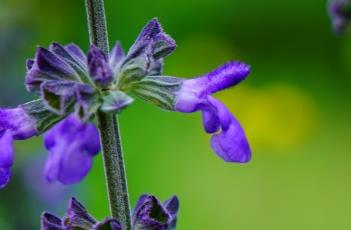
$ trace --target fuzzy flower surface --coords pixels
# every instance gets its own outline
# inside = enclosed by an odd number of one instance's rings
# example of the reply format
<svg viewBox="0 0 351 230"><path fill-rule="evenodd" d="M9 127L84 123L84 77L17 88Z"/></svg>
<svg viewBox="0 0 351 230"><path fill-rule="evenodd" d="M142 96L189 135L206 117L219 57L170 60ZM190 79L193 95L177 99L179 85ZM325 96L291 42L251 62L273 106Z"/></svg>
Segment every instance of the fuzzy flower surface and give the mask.
<svg viewBox="0 0 351 230"><path fill-rule="evenodd" d="M251 151L243 129L237 120L222 103L212 95L217 92L235 85L245 79L250 74L250 67L242 62L232 61L221 66L207 74L191 79L162 75L164 58L171 54L176 48L175 41L168 35L164 31L157 19L151 19L142 30L136 40L126 54L118 41L109 54L105 53L93 44L86 55L77 45L69 44L64 46L55 42L50 45L48 49L41 47L37 48L34 58L27 61L27 72L25 78L25 86L28 91L36 95L39 99L20 105L15 108L8 108L0 107L0 189L9 183L14 156L13 141L27 139L33 136L44 134L45 147L49 153L45 167L45 179L50 182L58 181L64 184L70 184L79 182L87 175L92 165L93 158L100 150L100 142L98 132L94 124L94 117L97 111L108 113L119 113L134 101L132 96L136 96L165 110L186 113L201 112L204 130L212 135L211 145L216 154L225 161L243 163L249 161L251 157Z"/></svg>

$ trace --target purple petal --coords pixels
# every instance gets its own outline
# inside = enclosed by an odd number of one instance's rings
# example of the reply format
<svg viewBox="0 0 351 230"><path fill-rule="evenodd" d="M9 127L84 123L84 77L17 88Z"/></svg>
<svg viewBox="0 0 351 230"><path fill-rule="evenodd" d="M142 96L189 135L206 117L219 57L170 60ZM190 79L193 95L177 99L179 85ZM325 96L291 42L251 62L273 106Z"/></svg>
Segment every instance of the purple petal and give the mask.
<svg viewBox="0 0 351 230"><path fill-rule="evenodd" d="M202 110L202 119L204 128L207 133L213 133L217 132L220 128L220 121L217 115L217 111L207 110Z"/></svg>
<svg viewBox="0 0 351 230"><path fill-rule="evenodd" d="M57 55L69 64L80 76L84 76L87 75L87 67L85 59L85 57L82 61L82 57L77 56L77 54L73 52L71 52L68 48L64 47L59 44L54 42L54 43L51 44L49 48L50 51Z"/></svg>
<svg viewBox="0 0 351 230"><path fill-rule="evenodd" d="M228 62L209 73L200 77L188 80L185 81L182 87L181 91L190 91L197 92L198 95L207 94L211 94L235 85L242 81L249 75L250 71L250 67L244 63L238 62Z"/></svg>
<svg viewBox="0 0 351 230"><path fill-rule="evenodd" d="M163 31L162 27L159 22L155 17L154 19L150 20L142 30L139 35L135 42L130 49L124 62L125 63L142 55L146 53L149 59L148 61L152 62L157 60L170 54L176 47L175 41L168 35Z"/></svg>
<svg viewBox="0 0 351 230"><path fill-rule="evenodd" d="M37 130L35 128L35 121L29 117L24 109L20 107L16 108L12 108L8 109L0 108L0 130L3 129L8 130L11 132L13 139L20 140L26 139L31 137L37 134Z"/></svg>
<svg viewBox="0 0 351 230"><path fill-rule="evenodd" d="M200 110L202 111L203 126L207 133L215 133L221 128L221 132L212 136L211 143L212 147L217 154L224 160L230 162L238 162L243 163L249 161L251 157L251 151L246 137L244 131L237 120L233 116L223 103L211 96L207 96L207 99L198 97L194 94L188 93L183 93L177 97L176 110L180 112L194 112Z"/></svg>
<svg viewBox="0 0 351 230"><path fill-rule="evenodd" d="M162 27L157 18L153 18L146 24L140 33L137 39L136 38L136 43L143 41L146 39L154 38L155 36L163 31Z"/></svg>
<svg viewBox="0 0 351 230"><path fill-rule="evenodd" d="M178 200L177 196L174 196L164 202L163 206L165 207L172 216L176 216L178 214L179 206L179 198Z"/></svg>
<svg viewBox="0 0 351 230"><path fill-rule="evenodd" d="M99 134L96 127L92 124L82 123L75 115L71 115L59 123L51 129L44 135L45 145L49 153L45 168L45 174L46 178L50 183L57 180L64 184L70 184L79 182L87 175L92 165L92 158L99 152L100 148Z"/></svg>
<svg viewBox="0 0 351 230"><path fill-rule="evenodd" d="M83 227L83 226L90 229L96 222L96 220L89 214L84 206L78 201L74 198L71 198L69 202L67 213L65 218L68 226L66 227L74 227L76 226Z"/></svg>
<svg viewBox="0 0 351 230"><path fill-rule="evenodd" d="M209 96L208 99L208 101L213 107L219 120L220 125L222 129L223 130L227 130L229 127L231 123L233 115L231 113L226 107L223 103L211 96Z"/></svg>
<svg viewBox="0 0 351 230"><path fill-rule="evenodd" d="M109 57L109 64L111 67L114 73L116 73L122 60L125 56L125 54L123 50L119 41L117 41L115 45L111 51Z"/></svg>
<svg viewBox="0 0 351 230"><path fill-rule="evenodd" d="M27 90L35 93L40 94L40 85L44 82L51 80L63 80L80 81L79 75L77 73L71 65L65 61L63 57L52 52L46 49L39 47L37 50L36 55L34 61L27 61L27 68L28 70L25 78L25 82ZM56 48L59 46L51 45L51 50L55 46Z"/></svg>
<svg viewBox="0 0 351 230"><path fill-rule="evenodd" d="M174 40L168 35L164 33L159 33L155 38L154 44L153 47L153 54L155 59L157 59L168 56L170 54L176 49L176 44Z"/></svg>
<svg viewBox="0 0 351 230"><path fill-rule="evenodd" d="M207 103L206 99L204 99L200 97L194 92L185 88L183 82L183 85L176 98L175 106L175 110L181 112L186 113L190 113L198 111L203 105Z"/></svg>
<svg viewBox="0 0 351 230"><path fill-rule="evenodd" d="M86 63L86 57L83 51L76 45L73 43L71 43L67 45L66 44L65 48L71 55L76 57L79 58L82 63Z"/></svg>
<svg viewBox="0 0 351 230"><path fill-rule="evenodd" d="M66 78L71 79L77 80L77 75L73 68L56 55L50 51L44 48L40 47L37 50L37 51L35 59L35 63L38 67L41 70L49 73L61 75L61 76Z"/></svg>
<svg viewBox="0 0 351 230"><path fill-rule="evenodd" d="M219 120L221 127L221 132L212 136L211 141L211 145L215 152L224 160L228 162L235 162L244 163L249 161L251 157L251 151L245 134L243 129L239 123L235 118L225 106L224 104L211 96L209 96L208 99L209 103L214 107L217 112L217 116Z"/></svg>
<svg viewBox="0 0 351 230"><path fill-rule="evenodd" d="M10 179L11 173L11 168L13 164L13 160L14 156L13 152L13 148L12 141L13 143L12 134L7 130L3 130L1 131L0 132L0 189L5 187L8 183Z"/></svg>
<svg viewBox="0 0 351 230"><path fill-rule="evenodd" d="M13 140L11 132L8 130L3 130L1 131L0 132L0 168L8 168L12 167L13 163L14 156L13 147Z"/></svg>
<svg viewBox="0 0 351 230"><path fill-rule="evenodd" d="M133 213L133 226L137 229L164 229L168 229L168 226L172 220L172 217L165 208L155 196L145 194L140 197L138 201L135 209Z"/></svg>
<svg viewBox="0 0 351 230"><path fill-rule="evenodd" d="M249 145L245 134L243 129L237 120L233 116L231 122L231 123L228 129L218 134L213 135L211 139L211 145L213 149L217 154L219 156L225 161L229 162L233 162L244 163L250 161L251 157L251 150Z"/></svg>
<svg viewBox="0 0 351 230"><path fill-rule="evenodd" d="M95 82L104 87L106 86L114 80L112 71L109 66L108 62L108 58L106 54L104 52L94 45L93 44L90 48L88 55L88 61L89 71L90 75Z"/></svg>
<svg viewBox="0 0 351 230"><path fill-rule="evenodd" d="M50 213L49 213L46 212L41 215L41 230L64 230L63 226L62 228L62 223L61 219Z"/></svg>

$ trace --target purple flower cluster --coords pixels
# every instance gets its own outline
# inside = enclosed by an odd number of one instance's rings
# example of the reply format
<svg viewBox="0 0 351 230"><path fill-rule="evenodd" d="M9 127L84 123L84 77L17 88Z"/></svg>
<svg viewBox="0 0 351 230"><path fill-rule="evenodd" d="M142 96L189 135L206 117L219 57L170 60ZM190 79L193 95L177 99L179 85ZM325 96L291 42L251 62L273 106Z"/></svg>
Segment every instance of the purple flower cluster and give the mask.
<svg viewBox="0 0 351 230"><path fill-rule="evenodd" d="M170 230L175 229L176 225L179 206L178 198L174 196L162 204L160 202L155 196L145 194L140 197L133 214L133 230ZM43 212L41 219L41 230L66 230L71 229L94 230L123 230L118 220L109 217L102 221L98 221L88 213L84 206L73 197L69 202L67 212L62 219L48 212Z"/></svg>
<svg viewBox="0 0 351 230"><path fill-rule="evenodd" d="M45 177L49 182L58 181L64 184L77 183L86 176L92 165L92 158L100 151L100 144L98 132L93 123L94 114L98 111L107 113L118 112L133 102L133 98L126 94L131 93L166 110L188 113L200 111L202 115L203 125L206 132L212 134L211 145L215 152L225 161L243 163L249 161L251 156L251 151L243 129L237 120L221 102L211 95L217 92L235 85L246 78L250 72L249 66L240 62L229 62L209 73L193 79L188 79L166 76L162 76L163 59L174 51L176 47L174 40L164 32L157 19L153 19L145 26L126 55L118 41L109 55L95 46L91 46L86 56L78 46L71 44L64 46L54 42L48 49L40 47L36 50L35 58L27 61L27 72L25 80L27 90L37 95L40 99L14 108L0 108L0 187L4 187L9 181L13 159L12 140L21 140L45 133L44 137L45 147L49 153L45 168Z"/></svg>
<svg viewBox="0 0 351 230"><path fill-rule="evenodd" d="M251 156L250 148L243 129L235 117L230 112L223 103L216 99L210 94L237 84L248 76L250 69L246 64L238 62L230 62L205 75L198 78L183 81L180 88L177 92L175 107L176 111L188 113L199 111L202 112L203 125L206 132L214 135L212 136L211 143L213 150L224 160L230 162L238 162L243 163L249 161ZM222 131L218 133L219 129Z"/></svg>

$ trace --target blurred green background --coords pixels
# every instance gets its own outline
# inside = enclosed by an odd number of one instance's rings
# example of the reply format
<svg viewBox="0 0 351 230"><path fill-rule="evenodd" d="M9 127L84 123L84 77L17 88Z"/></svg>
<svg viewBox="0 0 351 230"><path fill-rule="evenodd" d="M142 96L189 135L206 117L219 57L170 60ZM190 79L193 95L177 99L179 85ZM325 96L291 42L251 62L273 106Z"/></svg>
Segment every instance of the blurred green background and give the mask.
<svg viewBox="0 0 351 230"><path fill-rule="evenodd" d="M157 108L139 101L122 113L120 117L131 200L133 207L139 195L145 192L154 194L164 200L176 193L181 201L178 229L241 230L351 229L351 151L351 105L351 36L337 37L331 31L325 0L294 1L256 0L155 0L151 1L105 0L111 46L118 38L126 50L132 44L142 26L151 18L158 16L166 31L177 41L178 50L166 60L165 73L169 75L189 77L207 72L228 60L237 59L249 63L254 70L248 80L238 86L217 95L233 112L245 128L253 150L253 160L248 164L242 165L225 163L212 152L209 143L210 136L203 133L200 114L180 114L161 111ZM36 45L48 46L53 40L63 43L74 42L88 50L88 37L83 0L0 0L0 106L16 105L34 97L24 90L25 60L34 55ZM16 156L13 176L9 186L0 191L0 229L39 229L39 214L45 209L63 216L68 198L73 195L78 197L96 217L102 219L108 212L101 156L95 158L93 169L83 182L76 186L47 185L42 182L43 163L46 155L41 138L34 138L28 141L16 143Z"/></svg>

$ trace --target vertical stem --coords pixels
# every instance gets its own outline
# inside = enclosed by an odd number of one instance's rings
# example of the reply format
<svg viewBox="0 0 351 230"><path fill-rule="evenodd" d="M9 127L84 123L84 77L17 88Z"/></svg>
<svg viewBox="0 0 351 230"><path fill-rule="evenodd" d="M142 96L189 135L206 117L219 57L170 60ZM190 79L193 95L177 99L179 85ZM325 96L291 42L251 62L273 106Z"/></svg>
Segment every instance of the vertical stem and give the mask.
<svg viewBox="0 0 351 230"><path fill-rule="evenodd" d="M121 140L118 124L118 117L112 114L98 112L97 115L101 140L105 173L110 210L112 217L117 218L120 222L125 230L130 230L131 228L130 208L126 174L125 170ZM105 52L108 53L109 48L104 5L104 0L85 0L88 20L90 43L96 45Z"/></svg>

